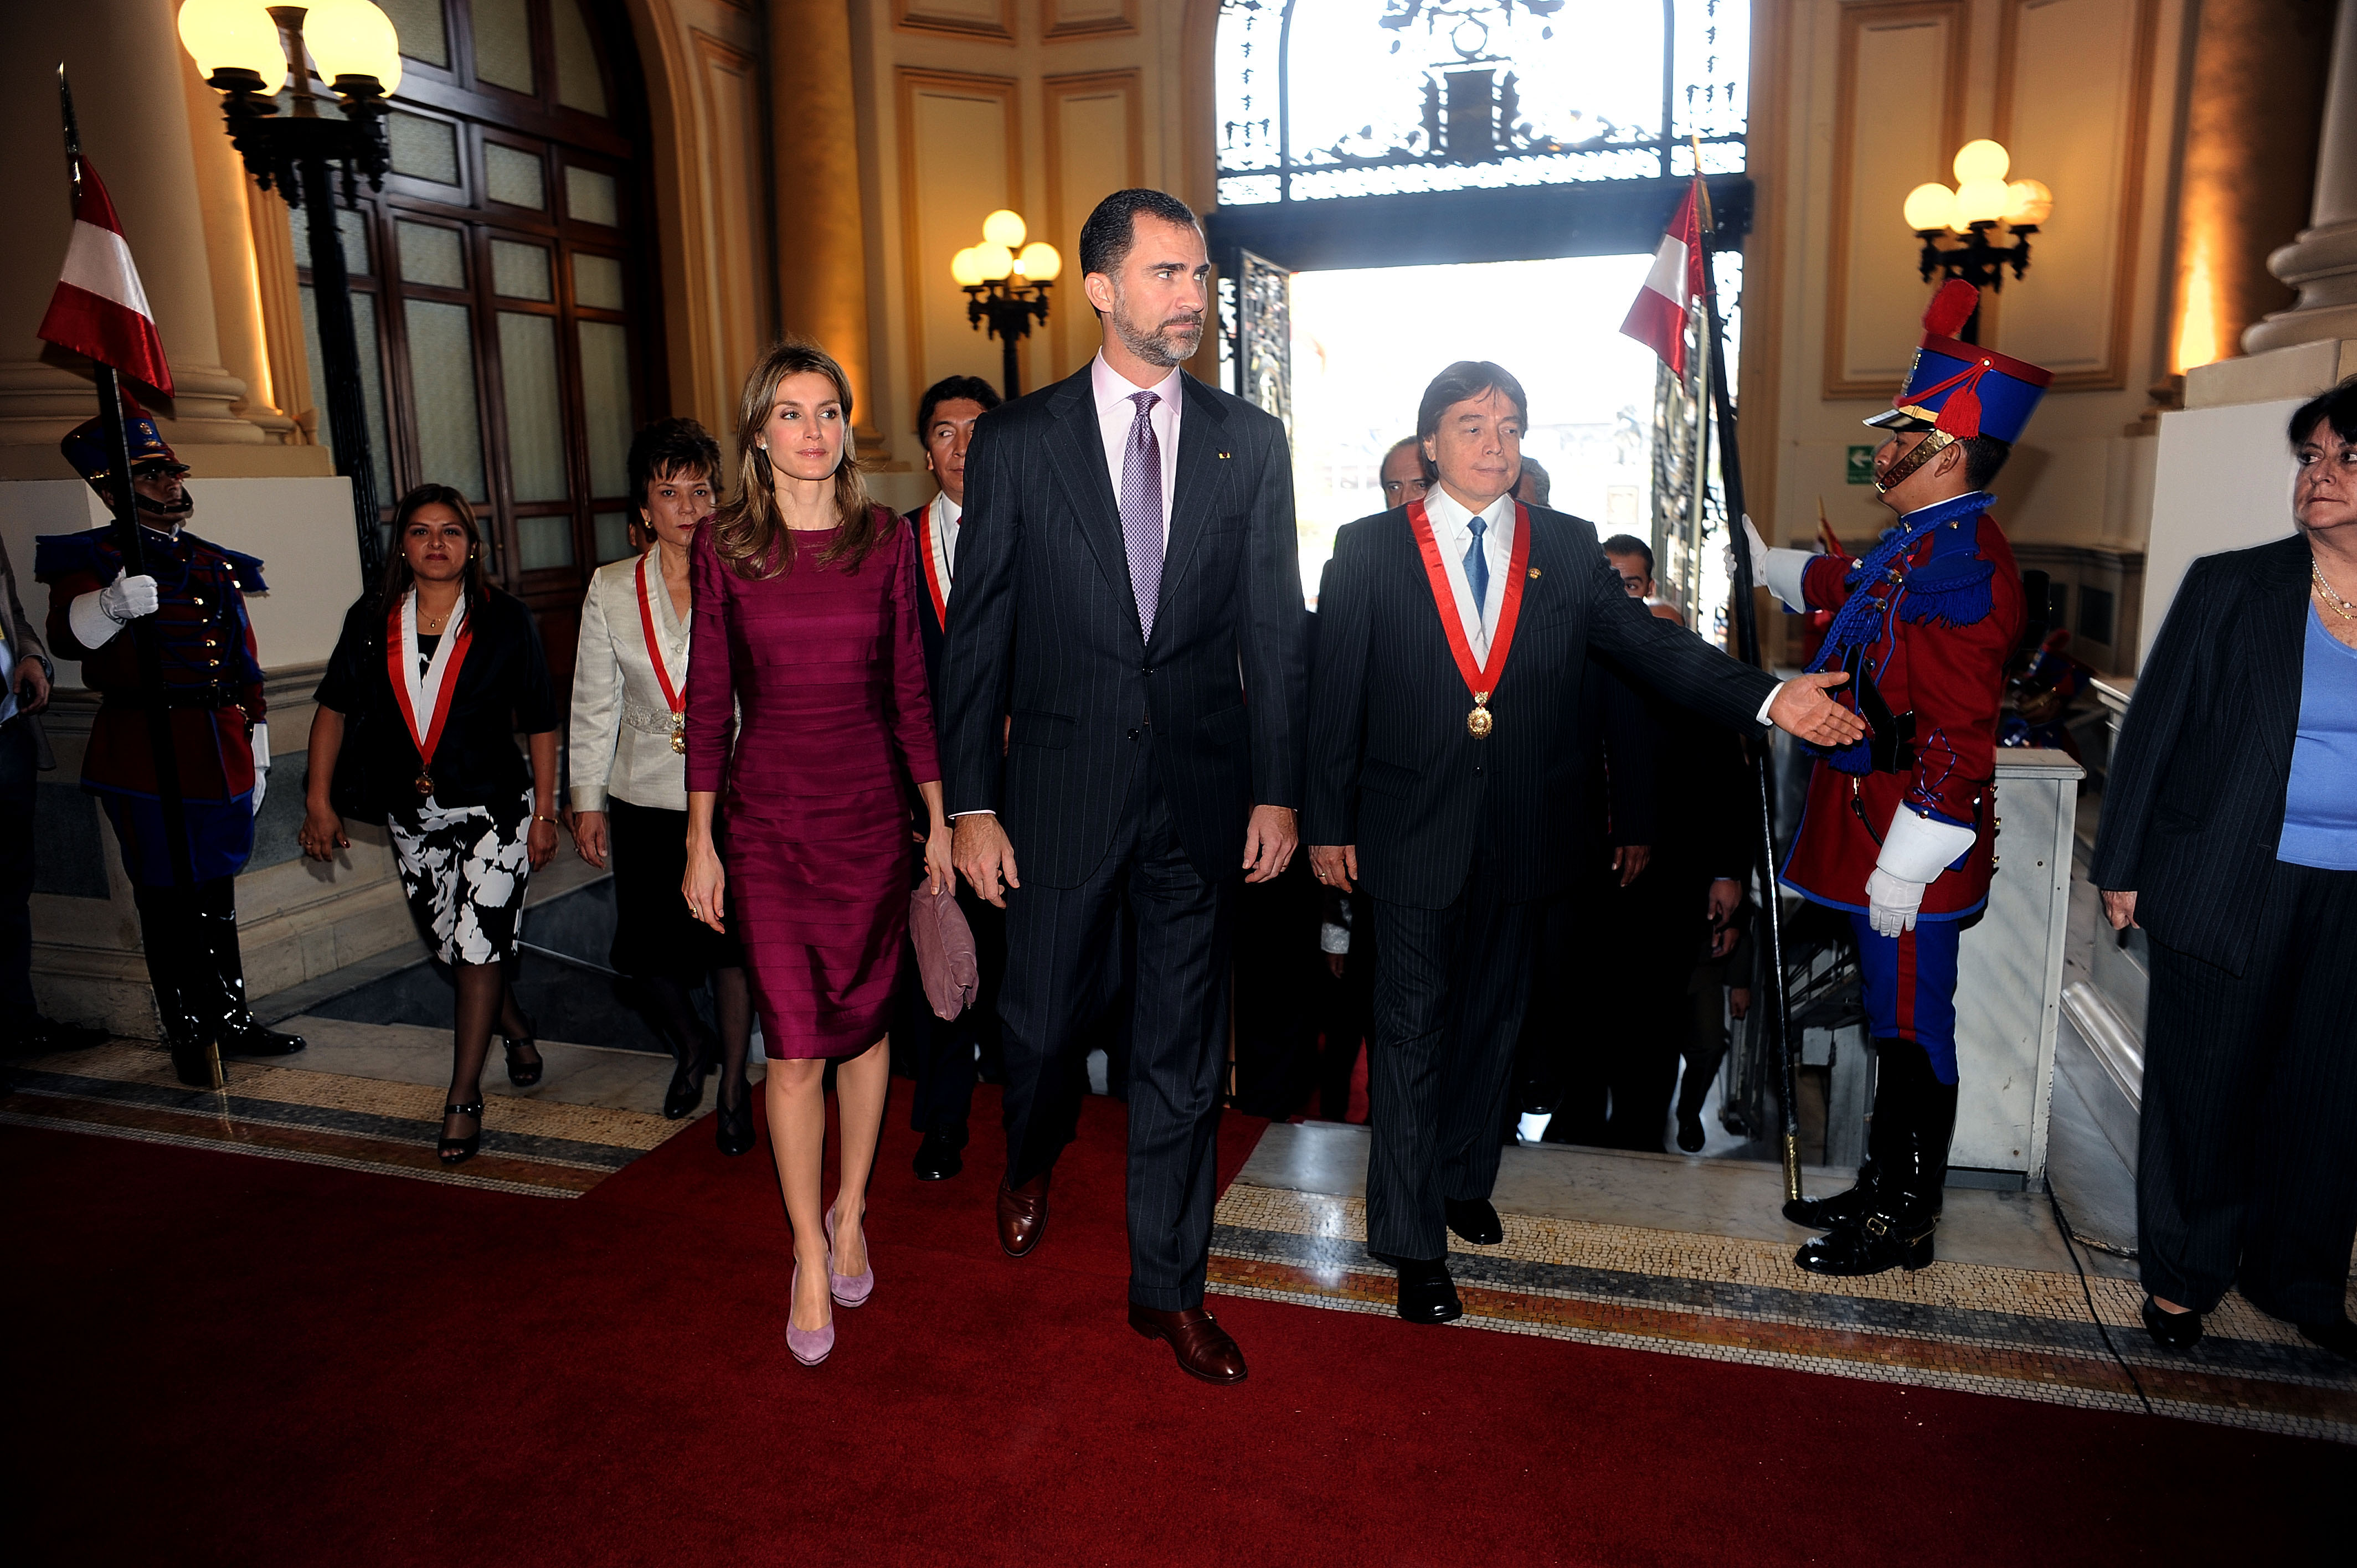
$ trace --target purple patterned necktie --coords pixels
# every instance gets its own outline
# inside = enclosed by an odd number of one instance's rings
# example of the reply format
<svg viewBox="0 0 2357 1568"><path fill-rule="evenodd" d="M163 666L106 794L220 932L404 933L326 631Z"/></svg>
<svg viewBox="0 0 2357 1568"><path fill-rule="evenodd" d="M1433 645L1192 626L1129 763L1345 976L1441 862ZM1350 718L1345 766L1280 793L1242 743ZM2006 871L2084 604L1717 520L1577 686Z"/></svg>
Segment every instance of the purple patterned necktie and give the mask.
<svg viewBox="0 0 2357 1568"><path fill-rule="evenodd" d="M1119 506L1128 565L1143 635L1149 641L1155 622L1165 550L1162 510L1162 467L1158 440L1149 415L1160 396L1155 392L1141 392L1129 396L1136 406L1135 418L1125 446Z"/></svg>

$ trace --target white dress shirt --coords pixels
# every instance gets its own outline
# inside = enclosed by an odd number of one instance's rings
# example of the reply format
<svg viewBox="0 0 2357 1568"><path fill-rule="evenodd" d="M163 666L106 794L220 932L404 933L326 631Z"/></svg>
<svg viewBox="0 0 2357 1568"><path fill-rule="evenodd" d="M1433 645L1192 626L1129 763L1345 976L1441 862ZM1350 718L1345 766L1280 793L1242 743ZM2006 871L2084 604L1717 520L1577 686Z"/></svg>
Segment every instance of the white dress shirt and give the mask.
<svg viewBox="0 0 2357 1568"><path fill-rule="evenodd" d="M940 491L928 507L925 515L926 532L925 546L929 552L941 589L944 608L949 599L953 583L956 549L962 517L963 507Z"/></svg>
<svg viewBox="0 0 2357 1568"><path fill-rule="evenodd" d="M1174 367L1162 381L1149 387L1139 387L1114 370L1100 352L1091 364L1092 384L1114 493L1117 503L1122 491L1125 454L1135 419L1136 406L1130 399L1137 392L1150 391L1160 394L1148 417L1157 440L1162 468L1161 519L1165 546L1167 551L1174 497L1183 389L1180 370Z"/></svg>
<svg viewBox="0 0 2357 1568"><path fill-rule="evenodd" d="M1516 509L1511 493L1498 497L1478 514L1466 509L1436 482L1423 498L1464 630L1477 663L1486 663L1502 604L1512 561ZM1475 606L1464 561L1474 537L1469 524L1477 514L1484 521L1483 555L1490 568L1482 604Z"/></svg>

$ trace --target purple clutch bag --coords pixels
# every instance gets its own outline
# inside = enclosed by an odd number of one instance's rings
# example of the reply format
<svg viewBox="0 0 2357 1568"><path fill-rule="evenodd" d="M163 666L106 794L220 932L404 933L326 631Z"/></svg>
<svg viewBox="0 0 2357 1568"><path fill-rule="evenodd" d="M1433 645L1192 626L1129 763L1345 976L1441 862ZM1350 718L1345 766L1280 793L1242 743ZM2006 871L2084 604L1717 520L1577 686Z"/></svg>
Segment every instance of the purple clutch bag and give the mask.
<svg viewBox="0 0 2357 1568"><path fill-rule="evenodd" d="M943 1020L954 1019L974 1001L979 988L979 970L974 939L952 890L936 894L921 885L911 895L909 929L926 997L934 1013Z"/></svg>

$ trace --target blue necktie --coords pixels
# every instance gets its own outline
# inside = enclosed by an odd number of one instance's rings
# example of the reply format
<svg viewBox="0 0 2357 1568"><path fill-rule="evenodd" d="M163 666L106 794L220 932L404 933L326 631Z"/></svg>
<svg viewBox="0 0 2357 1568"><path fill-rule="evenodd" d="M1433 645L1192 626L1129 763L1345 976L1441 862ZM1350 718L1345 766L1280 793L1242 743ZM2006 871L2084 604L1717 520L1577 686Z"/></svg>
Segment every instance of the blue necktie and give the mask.
<svg viewBox="0 0 2357 1568"><path fill-rule="evenodd" d="M1477 513L1469 524L1472 538L1463 562L1478 624L1485 622L1486 597L1490 576L1490 571L1483 547L1483 538L1487 526L1483 518Z"/></svg>

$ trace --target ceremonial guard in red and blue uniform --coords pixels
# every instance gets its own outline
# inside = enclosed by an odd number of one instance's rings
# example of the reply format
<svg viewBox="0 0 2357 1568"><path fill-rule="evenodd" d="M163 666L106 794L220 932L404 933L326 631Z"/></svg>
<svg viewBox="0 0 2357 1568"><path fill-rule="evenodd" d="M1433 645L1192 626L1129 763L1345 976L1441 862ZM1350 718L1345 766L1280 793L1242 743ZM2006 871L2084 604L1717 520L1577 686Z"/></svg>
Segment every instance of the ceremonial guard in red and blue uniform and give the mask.
<svg viewBox="0 0 2357 1568"><path fill-rule="evenodd" d="M183 528L193 509L180 464L150 417L132 407L125 413L133 489L142 530L143 574L126 575L115 528L38 538L34 574L50 591L48 633L56 655L81 660L83 684L102 696L85 754L81 786L99 798L113 827L141 917L143 946L176 1070L184 1084L210 1087L209 1046L223 1056L279 1056L304 1048L302 1037L260 1027L247 1004L237 934L233 880L251 854L269 765L263 672L243 595L265 590L259 559L202 541ZM185 875L172 864L147 715L157 703L167 709L190 860ZM97 419L65 437L63 454L112 508L118 481ZM129 624L149 618L160 653L161 692L144 684Z"/></svg>
<svg viewBox="0 0 2357 1568"><path fill-rule="evenodd" d="M1961 928L1987 902L1996 824L1994 759L2007 671L2026 624L2020 577L1986 491L2051 379L2047 371L1955 338L1978 303L1973 285L1951 281L1933 300L1910 380L1889 411L1866 422L1892 433L1875 456L1877 490L1900 520L1863 558L1767 548L1751 533L1755 572L1793 611L1831 610L1835 616L1810 671L1847 671L1851 682L1829 693L1868 722L1865 741L1816 753L1804 813L1781 880L1808 900L1848 913L1854 925L1878 1072L1867 1160L1852 1190L1787 1208L1790 1217L1829 1232L1802 1248L1795 1262L1814 1273L1849 1276L1931 1262L1957 1100L1955 990Z"/></svg>

